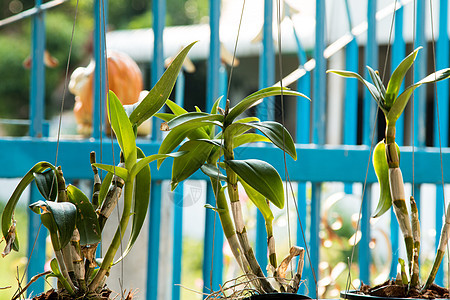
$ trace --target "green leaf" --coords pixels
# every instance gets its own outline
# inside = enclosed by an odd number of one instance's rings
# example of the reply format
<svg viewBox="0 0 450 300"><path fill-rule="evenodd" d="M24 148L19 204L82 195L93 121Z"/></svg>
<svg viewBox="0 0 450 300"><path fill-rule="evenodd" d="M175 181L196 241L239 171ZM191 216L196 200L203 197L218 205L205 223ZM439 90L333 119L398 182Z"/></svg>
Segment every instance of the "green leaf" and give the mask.
<svg viewBox="0 0 450 300"><path fill-rule="evenodd" d="M126 181L129 175L129 173L127 169L117 166L110 165L98 163L95 163L94 166L98 168L109 172L122 178L122 179Z"/></svg>
<svg viewBox="0 0 450 300"><path fill-rule="evenodd" d="M95 244L101 242L101 234L96 212L95 212L94 208L87 197L83 192L73 185L69 185L67 188L67 195L70 202L76 206L77 210L76 226L79 232L80 236L80 244L83 245Z"/></svg>
<svg viewBox="0 0 450 300"><path fill-rule="evenodd" d="M172 62L156 84L150 91L149 93L141 102L132 113L129 118L132 124L140 125L143 122L152 116L162 108L171 93L184 61L189 51L196 42L195 41L181 50L181 51Z"/></svg>
<svg viewBox="0 0 450 300"><path fill-rule="evenodd" d="M218 108L220 104L221 100L223 96L220 96L214 103L211 110L210 114L213 114L211 115L217 114Z"/></svg>
<svg viewBox="0 0 450 300"><path fill-rule="evenodd" d="M186 154L186 152L182 151L178 151L178 152L166 154L156 154L141 158L138 161L133 168L130 173L131 174L130 176L134 177L144 168L150 163L156 160L160 159L164 159L169 157L173 157L174 158L182 156Z"/></svg>
<svg viewBox="0 0 450 300"><path fill-rule="evenodd" d="M76 225L77 211L76 207L73 203L67 202L38 201L30 205L30 208L36 213L40 214L42 223L51 233L55 233L55 230L57 230L59 238L60 247L62 248L69 243Z"/></svg>
<svg viewBox="0 0 450 300"><path fill-rule="evenodd" d="M171 120L176 117L174 114L166 113L156 113L154 116L161 119L166 122L170 121Z"/></svg>
<svg viewBox="0 0 450 300"><path fill-rule="evenodd" d="M368 71L371 78L381 97L384 103L385 96L386 92L386 90L378 73L369 66L367 66Z"/></svg>
<svg viewBox="0 0 450 300"><path fill-rule="evenodd" d="M126 248L122 255L114 264L118 263L120 261L129 253L137 239L144 223L147 213L149 205L150 197L151 174L150 167L147 162L138 172L135 179L135 185L134 198L132 212L132 224L130 237ZM138 158L142 159L146 158L142 150L138 148Z"/></svg>
<svg viewBox="0 0 450 300"><path fill-rule="evenodd" d="M63 275L62 274L60 271L59 266L59 265L56 258L53 258L50 263L50 267L54 275L58 277Z"/></svg>
<svg viewBox="0 0 450 300"><path fill-rule="evenodd" d="M253 159L246 160L231 160L225 161L226 165L232 169L240 178L270 201L276 206L281 209L284 207L284 193L282 181L280 176L274 167L264 161Z"/></svg>
<svg viewBox="0 0 450 300"><path fill-rule="evenodd" d="M193 133L197 134L198 133L197 129L213 124L215 124L210 121L201 121L195 120L180 125L171 130L167 136L166 136L162 142L158 152L160 154L166 154L172 151L187 137L191 138L191 134ZM159 159L157 165L158 169L164 160L164 159ZM209 138L205 131L202 135L205 139Z"/></svg>
<svg viewBox="0 0 450 300"><path fill-rule="evenodd" d="M184 109L184 108L180 106L175 102L169 99L166 102L166 104L173 113L174 116L177 116L188 113L188 111Z"/></svg>
<svg viewBox="0 0 450 300"><path fill-rule="evenodd" d="M113 173L107 172L107 173L102 181L99 193L99 202L98 207L102 207L101 206L107 195L109 188L110 185L112 181L113 175Z"/></svg>
<svg viewBox="0 0 450 300"><path fill-rule="evenodd" d="M389 168L386 157L385 150L385 145L384 141L380 141L376 146L373 153L373 164L374 168L380 187L380 197L373 218L379 217L389 210L392 204L389 181Z"/></svg>
<svg viewBox="0 0 450 300"><path fill-rule="evenodd" d="M188 153L180 157L175 158L173 163L172 172L172 176L171 187L173 191L178 184L178 183L188 178L202 166L208 157L214 145L200 140L191 140L193 141L188 141L181 146L179 150L182 151L187 151Z"/></svg>
<svg viewBox="0 0 450 300"><path fill-rule="evenodd" d="M202 112L190 112L192 113L188 113L181 115L180 115L171 120L167 123L170 129L173 129L179 126L188 122L199 121L214 121L223 122L223 120L224 116L216 114L214 115ZM217 125L220 123L216 123Z"/></svg>
<svg viewBox="0 0 450 300"><path fill-rule="evenodd" d="M218 179L222 181L226 181L227 179L227 177L220 172L219 167L218 169L215 165L209 164L203 164L200 169L203 173L211 178L215 179L219 178Z"/></svg>
<svg viewBox="0 0 450 300"><path fill-rule="evenodd" d="M107 105L108 115L112 128L115 134L119 144L123 152L125 160L125 165L128 169L132 167L136 160L136 145L135 136L132 125L129 120L121 103L117 97L111 90L108 95L108 101Z"/></svg>
<svg viewBox="0 0 450 300"><path fill-rule="evenodd" d="M36 172L33 174L35 179L35 182L37 186L39 191L44 198L45 199L51 201L55 201L57 194L58 187L55 172L51 169L47 169L46 171L42 172Z"/></svg>
<svg viewBox="0 0 450 300"><path fill-rule="evenodd" d="M237 148L238 147L245 144L249 143L262 142L271 142L268 138L259 134L253 133L248 133L237 136L233 140L233 147Z"/></svg>
<svg viewBox="0 0 450 300"><path fill-rule="evenodd" d="M385 98L386 107L391 108L399 92L402 83L405 76L407 72L411 67L419 51L423 47L419 47L408 55L397 67L392 74L389 80L387 87Z"/></svg>
<svg viewBox="0 0 450 300"><path fill-rule="evenodd" d="M232 108L230 110L224 121L225 127L230 124L240 115L248 109L262 102L264 98L272 96L277 96L281 94L288 96L299 96L304 98L309 99L308 97L298 92L290 90L286 88L274 87L268 87L270 88L265 88L258 91L248 96L242 100L236 105Z"/></svg>
<svg viewBox="0 0 450 300"><path fill-rule="evenodd" d="M284 126L278 122L270 121L264 121L266 122L250 123L244 123L241 125L246 125L259 130L276 146L287 153L295 160L297 159L296 148L293 140L291 136Z"/></svg>
<svg viewBox="0 0 450 300"><path fill-rule="evenodd" d="M240 182L242 185L246 193L249 198L258 209L261 213L266 223L269 222L271 223L273 221L274 217L269 205L265 197L240 178Z"/></svg>
<svg viewBox="0 0 450 300"><path fill-rule="evenodd" d="M12 249L18 252L19 248L19 240L13 237L17 237L17 234L14 228L15 235L8 235L10 229L13 225L13 217L15 209L21 195L26 188L33 180L35 178L33 174L35 173L42 172L46 169L50 168L56 171L56 168L51 164L47 162L39 162L30 169L20 181L7 203L2 213L1 223L2 229L2 233L7 245L12 243ZM11 237L13 240L11 241Z"/></svg>
<svg viewBox="0 0 450 300"><path fill-rule="evenodd" d="M387 118L388 122L395 124L397 120L403 112L414 90L423 84L437 82L446 79L450 77L450 67L436 72L429 75L424 78L416 83L410 86L402 93L398 97L395 101L386 118Z"/></svg>
<svg viewBox="0 0 450 300"><path fill-rule="evenodd" d="M333 73L340 76L350 78L355 78L359 80L360 82L364 84L378 104L380 108L382 108L384 112L385 110L384 103L382 102L382 98L376 87L371 83L362 78L358 73L348 71L338 70L328 70L325 72L329 73Z"/></svg>

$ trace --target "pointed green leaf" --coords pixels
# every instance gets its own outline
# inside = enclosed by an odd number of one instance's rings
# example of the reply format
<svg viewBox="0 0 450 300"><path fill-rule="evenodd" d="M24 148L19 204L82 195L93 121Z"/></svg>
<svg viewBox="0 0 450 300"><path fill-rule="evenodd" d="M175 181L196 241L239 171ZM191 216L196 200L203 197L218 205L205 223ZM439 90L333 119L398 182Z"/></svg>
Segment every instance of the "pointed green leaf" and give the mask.
<svg viewBox="0 0 450 300"><path fill-rule="evenodd" d="M205 164L201 166L201 170L203 173L211 178L217 179L217 178L222 181L226 181L227 179L227 177L220 172L219 168L211 164Z"/></svg>
<svg viewBox="0 0 450 300"><path fill-rule="evenodd" d="M216 114L214 115L202 112L190 112L192 113L188 113L181 115L180 115L174 118L167 123L170 129L173 129L180 125L184 124L188 122L199 121L217 121L221 123L223 120L224 116ZM219 125L219 123L216 124Z"/></svg>
<svg viewBox="0 0 450 300"><path fill-rule="evenodd" d="M73 203L67 202L38 201L30 205L30 207L36 213L40 214L42 223L51 233L55 233L55 225L58 233L60 246L62 248L69 243L76 225L77 211L76 207Z"/></svg>
<svg viewBox="0 0 450 300"><path fill-rule="evenodd" d="M214 103L211 110L210 114L213 114L211 115L217 114L218 108L220 104L221 100L223 96L220 96Z"/></svg>
<svg viewBox="0 0 450 300"><path fill-rule="evenodd" d="M386 91L386 90L378 73L369 66L367 66L368 71L371 78L381 97L381 98L383 101L384 102Z"/></svg>
<svg viewBox="0 0 450 300"><path fill-rule="evenodd" d="M180 106L175 102L169 99L166 102L166 104L173 113L174 116L177 116L188 113L188 111L184 109L184 108Z"/></svg>
<svg viewBox="0 0 450 300"><path fill-rule="evenodd" d="M56 176L53 170L49 169L43 172L36 172L33 174L35 179L35 182L37 186L39 191L44 198L45 199L51 201L55 201L57 194L58 187L57 184Z"/></svg>
<svg viewBox="0 0 450 300"><path fill-rule="evenodd" d="M365 85L371 94L372 96L381 107L381 96L376 87L371 83L362 78L360 75L354 72L339 70L328 70L325 72L329 73L333 73L340 76L350 78L355 78Z"/></svg>
<svg viewBox="0 0 450 300"><path fill-rule="evenodd" d="M99 202L98 207L101 207L102 204L105 199L109 189L109 187L112 181L113 175L113 173L107 172L101 184L101 185L99 193Z"/></svg>
<svg viewBox="0 0 450 300"><path fill-rule="evenodd" d="M108 101L107 105L108 115L112 128L115 134L119 144L123 152L125 160L125 165L131 168L136 160L136 148L135 135L131 124L120 101L114 93L115 92L110 91L108 95Z"/></svg>
<svg viewBox="0 0 450 300"><path fill-rule="evenodd" d="M401 93L395 101L387 116L387 119L391 124L396 122L397 120L403 112L414 90L423 84L435 82L440 81L446 79L450 77L450 68L444 69L431 74L414 84L410 86Z"/></svg>
<svg viewBox="0 0 450 300"><path fill-rule="evenodd" d="M242 100L236 105L232 108L230 110L228 114L225 118L224 122L226 126L230 124L240 115L248 109L262 102L264 98L272 96L277 96L281 94L288 96L299 96L304 98L309 99L308 97L298 92L290 90L286 88L274 87L268 87L270 88L265 88L258 91L248 96Z"/></svg>
<svg viewBox="0 0 450 300"><path fill-rule="evenodd" d="M117 166L110 165L98 163L93 164L93 165L100 169L107 171L111 173L120 177L126 181L129 175L129 173L127 169Z"/></svg>
<svg viewBox="0 0 450 300"><path fill-rule="evenodd" d="M192 138L191 133L195 135L199 133L197 129L214 124L214 122L208 121L199 121L195 120L180 125L172 129L162 142L158 152L160 154L165 154L169 153L175 149L186 137ZM158 160L157 167L159 168L164 160L164 158ZM209 138L205 131L203 135L202 133L202 138Z"/></svg>
<svg viewBox="0 0 450 300"><path fill-rule="evenodd" d="M258 209L261 213L266 223L269 222L271 223L273 221L274 217L269 205L265 197L257 191L251 187L251 186L241 179L240 178L240 183L241 183L246 193L249 198Z"/></svg>
<svg viewBox="0 0 450 300"><path fill-rule="evenodd" d="M188 152L182 151L178 151L178 152L166 154L156 154L141 158L138 161L133 168L130 173L130 176L134 177L135 176L145 167L150 163L156 160L160 159L164 159L170 157L179 157L186 154Z"/></svg>
<svg viewBox="0 0 450 300"><path fill-rule="evenodd" d="M137 239L144 223L147 213L149 205L150 198L150 194L151 176L150 167L147 162L138 172L135 179L135 185L134 198L132 212L132 224L130 237L126 248L122 255L114 264L119 262L129 253ZM142 150L138 148L138 158L142 159L146 158Z"/></svg>
<svg viewBox="0 0 450 300"><path fill-rule="evenodd" d="M13 224L13 217L15 209L21 195L28 185L33 181L34 177L34 173L42 172L46 169L50 168L56 171L56 168L51 164L47 162L39 162L30 169L20 181L7 203L2 213L1 223L3 236L6 240L7 244L12 241L8 241L8 235L9 231ZM19 249L19 242L17 238L17 234L13 234L16 238L12 242L12 246L13 250L18 251Z"/></svg>
<svg viewBox="0 0 450 300"><path fill-rule="evenodd" d="M397 67L392 74L387 86L385 101L387 108L391 108L399 92L404 78L406 74L411 67L419 51L423 47L419 47L408 55Z"/></svg>
<svg viewBox="0 0 450 300"><path fill-rule="evenodd" d="M76 226L79 232L80 236L80 244L83 245L95 244L101 242L101 234L96 212L95 212L94 208L87 197L83 192L73 185L69 185L67 188L67 195L70 202L76 206L77 210Z"/></svg>
<svg viewBox="0 0 450 300"><path fill-rule="evenodd" d="M284 193L282 181L280 176L274 167L264 161L253 159L246 160L233 160L225 161L226 165L240 177L245 182L265 197L276 206L281 209L284 207Z"/></svg>
<svg viewBox="0 0 450 300"><path fill-rule="evenodd" d="M382 216L385 212L389 210L392 205L392 201L391 197L389 181L389 168L386 157L385 150L385 145L384 141L380 141L376 146L373 153L373 164L376 175L377 176L380 188L380 197L378 202L377 207L373 216L374 218Z"/></svg>
<svg viewBox="0 0 450 300"><path fill-rule="evenodd" d="M200 140L191 140L193 141L188 141L181 146L179 150L182 151L187 151L188 153L180 157L175 158L173 163L172 172L172 176L171 187L173 191L178 184L178 183L188 178L202 166L208 157L214 145Z"/></svg>
<svg viewBox="0 0 450 300"><path fill-rule="evenodd" d="M245 144L249 143L262 142L271 142L268 138L259 134L253 133L248 133L237 136L233 140L233 147L237 148L238 147Z"/></svg>
<svg viewBox="0 0 450 300"><path fill-rule="evenodd" d="M250 123L245 123L242 125L247 125L260 131L276 146L287 153L295 160L297 159L296 148L293 140L291 136L285 127L281 124L277 122L271 121L264 121L266 122Z"/></svg>
<svg viewBox="0 0 450 300"><path fill-rule="evenodd" d="M62 276L62 273L60 272L59 265L56 258L53 258L50 263L50 267L54 275L60 277L58 276Z"/></svg>
<svg viewBox="0 0 450 300"><path fill-rule="evenodd" d="M174 114L166 113L156 113L154 116L161 119L166 122L170 121L171 120L176 117Z"/></svg>
<svg viewBox="0 0 450 300"><path fill-rule="evenodd" d="M159 111L163 106L171 93L176 81L184 61L189 51L196 42L194 42L181 50L181 51L172 62L156 84L150 91L149 93L136 108L130 116L129 118L132 124L136 124L139 125Z"/></svg>

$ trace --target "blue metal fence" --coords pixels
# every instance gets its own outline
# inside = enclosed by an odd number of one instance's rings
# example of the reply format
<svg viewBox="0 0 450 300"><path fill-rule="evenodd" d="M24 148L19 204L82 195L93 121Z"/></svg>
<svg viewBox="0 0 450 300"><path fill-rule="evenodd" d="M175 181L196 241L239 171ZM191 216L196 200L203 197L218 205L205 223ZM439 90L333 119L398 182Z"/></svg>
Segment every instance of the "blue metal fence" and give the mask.
<svg viewBox="0 0 450 300"><path fill-rule="evenodd" d="M298 81L298 90L312 97L312 102L301 101L297 103L296 139L299 161L286 161L291 180L298 183L298 202L301 225L308 230L311 265L307 264L305 274L310 297L316 297L312 268L318 271L320 241L319 237L321 186L323 182L333 181L346 183L345 192L352 193L352 183L365 181L366 166L370 155L376 108L368 93L358 100L358 84L350 80L345 82L343 138L342 145L326 146L327 95L326 58L324 54L327 46L325 0L316 0L316 33L314 53L315 67L311 74L308 70ZM30 95L30 136L22 138L0 138L0 148L5 155L0 156L0 178L15 178L23 176L33 164L41 160L54 160L56 148L55 142L43 136L44 110L43 91L45 72L42 59L45 46L45 10L41 0L37 0L33 15L33 52ZM441 217L444 211L440 153L438 148L425 148L425 135L419 134L418 138L414 137L415 153L414 173L411 166L412 152L410 147L402 148L402 168L405 182L412 182L414 177L416 200L420 201L420 185L424 183L436 184L436 227L438 232L443 223ZM170 169L166 168L159 171L152 169L152 193L149 213L150 217L147 289L147 299L157 299L159 258L158 244L160 239L161 181L170 179ZM91 150L103 150L104 160L111 159L111 147L100 143L101 132L93 133L93 140L60 141L58 163L62 165L66 177L73 179L91 179L90 166L86 158ZM348 70L357 71L359 65L379 66L378 57L379 46L375 37L377 22L377 0L367 0L367 43L359 45L353 32L344 49L346 56L345 65ZM225 94L227 88L220 84L220 46L219 31L220 1L210 0L210 53L208 61L207 98L207 110L219 95ZM222 281L222 235L220 231L213 232L214 213L208 210L206 217L203 269L205 292L210 285L210 271L212 288L217 289ZM96 65L95 82L94 128L98 128L103 117L101 104L104 100L105 68L104 11L102 5L106 1L96 0L94 4L95 32L94 54L96 61L103 62ZM369 282L370 253L369 244L370 238L371 186L377 179L371 169L367 177L367 184L364 196L361 227L362 237L358 248L360 277L362 281ZM433 113L436 125L439 116L441 141L437 139L437 124L434 130L434 147L442 144L443 166L450 166L450 151L448 147L449 83L443 82L437 85L438 104ZM260 66L260 86L264 87L274 84L274 63L275 51L273 47L271 1L265 0L264 46ZM163 73L163 35L165 15L165 0L154 0L153 5L154 16L153 27L155 37L151 79L152 86ZM449 66L447 0L441 0L439 14L439 37L436 44L437 69ZM173 284L180 283L182 243L182 206L175 204L173 264ZM398 2L391 54L391 65L396 66L406 53L406 43L403 37L403 9ZM426 98L425 89L415 95L414 109L414 133L422 133L426 124L425 108ZM241 153L241 159L252 152L257 158L269 160L279 171L284 169L282 153L271 147L259 148ZM42 270L45 260L45 235L41 233L29 269L30 276ZM419 0L417 6L417 17L416 44L426 47L424 23L425 1ZM263 222L258 218L256 252L261 261L266 260ZM158 139L138 141L144 153L156 153L159 145ZM362 101L362 145L356 146L358 129L358 101ZM37 231L38 219L30 214L29 245L33 244ZM307 58L300 41L301 37L296 36L300 68L305 68ZM417 80L425 75L426 58L422 52L423 60L415 70L414 76ZM180 74L175 100L183 104L183 74ZM398 228L391 225L392 246L398 248ZM310 215L306 214L308 202L306 188L306 182L311 182ZM171 299L179 299L180 291L178 286L174 286ZM401 142L406 130L401 125L396 131ZM297 244L304 246L302 234L297 231ZM213 204L213 192L207 190L207 202ZM436 281L443 285L444 275L441 269ZM395 255L391 270L391 277L396 273ZM274 110L268 106L260 113L266 115ZM349 9L347 9L349 28L353 27ZM364 61L358 56L360 48L364 48ZM444 173L444 182L450 182L450 174ZM36 190L31 190L31 201L37 197ZM206 179L202 174L195 174L193 179ZM43 282L34 290L43 289ZM159 128L158 124L154 124L153 129ZM213 258L215 267L211 270Z"/></svg>

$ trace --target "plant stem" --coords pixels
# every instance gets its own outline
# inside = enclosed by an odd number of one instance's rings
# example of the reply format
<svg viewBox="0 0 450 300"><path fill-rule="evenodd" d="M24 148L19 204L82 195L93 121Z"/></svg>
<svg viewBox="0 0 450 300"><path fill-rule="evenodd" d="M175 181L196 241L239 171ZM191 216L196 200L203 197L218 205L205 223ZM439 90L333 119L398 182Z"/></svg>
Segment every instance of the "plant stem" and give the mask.
<svg viewBox="0 0 450 300"><path fill-rule="evenodd" d="M113 211L116 206L119 199L122 193L122 190L125 183L123 179L116 175L114 175L112 179L111 184L105 199L101 207L98 211L98 219L101 232L104 227L107 220Z"/></svg>
<svg viewBox="0 0 450 300"><path fill-rule="evenodd" d="M419 264L420 242L420 228L419 215L418 208L413 196L410 197L411 209L411 218L413 237L414 246L413 259L413 264L411 278L411 287L417 287L419 284Z"/></svg>
<svg viewBox="0 0 450 300"><path fill-rule="evenodd" d="M86 290L85 271L84 263L80 245L80 237L78 229L75 229L70 243L71 247L74 270L75 277L81 290L84 291Z"/></svg>
<svg viewBox="0 0 450 300"><path fill-rule="evenodd" d="M211 178L210 179L216 199L218 211L219 218L221 222L224 233L234 257L241 269L250 279L254 279L255 276L251 273L250 267L248 262L243 255L243 251L240 245L237 237L235 228L231 219L224 191L223 192L222 186L218 180ZM254 286L261 292L261 288L258 283Z"/></svg>
<svg viewBox="0 0 450 300"><path fill-rule="evenodd" d="M227 188L231 204L231 208L234 220L237 237L243 249L244 255L248 262L252 272L259 280L262 287L266 293L272 293L277 292L266 278L258 262L257 261L252 248L249 243L242 213L241 204L239 198L237 180L237 175L227 164L226 168L227 180ZM225 160L233 160L234 156L232 144L232 140L228 140L226 135L224 135L224 144L225 148L224 155Z"/></svg>
<svg viewBox="0 0 450 300"><path fill-rule="evenodd" d="M445 216L445 222L442 228L440 236L440 239L437 252L434 261L433 266L431 270L427 280L426 283L422 289L422 290L426 290L433 283L440 265L445 254L446 246L447 245L450 233L450 203L447 207L447 212Z"/></svg>
<svg viewBox="0 0 450 300"><path fill-rule="evenodd" d="M386 157L389 168L389 182L394 211L404 238L407 254L408 264L410 272L411 273L413 255L413 239L411 225L408 212L405 201L404 183L403 180L402 173L399 167L399 158L395 141L395 127L390 126L388 125L386 132Z"/></svg>
<svg viewBox="0 0 450 300"><path fill-rule="evenodd" d="M92 198L92 202L94 209L97 209L99 202L99 197L101 185L101 180L99 175L98 170L94 165L96 162L95 153L93 150L90 154L90 160L92 171L93 169L94 177L93 191Z"/></svg>
<svg viewBox="0 0 450 300"><path fill-rule="evenodd" d="M119 247L126 230L129 220L131 216L131 211L133 196L133 188L134 178L130 178L125 182L124 193L124 204L123 211L119 226L104 257L102 264L98 272L89 286L89 291L92 292L96 291L103 279L109 271L111 266L113 262L114 257Z"/></svg>

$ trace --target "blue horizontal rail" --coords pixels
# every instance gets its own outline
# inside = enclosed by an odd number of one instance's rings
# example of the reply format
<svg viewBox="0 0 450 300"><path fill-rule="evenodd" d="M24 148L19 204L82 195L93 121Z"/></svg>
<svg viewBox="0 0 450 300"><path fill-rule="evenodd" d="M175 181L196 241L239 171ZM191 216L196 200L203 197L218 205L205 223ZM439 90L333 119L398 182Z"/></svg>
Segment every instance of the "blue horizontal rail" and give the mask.
<svg viewBox="0 0 450 300"><path fill-rule="evenodd" d="M365 146L332 146L296 145L298 160L287 158L287 164L291 181L306 182L364 182L366 168L369 158L369 148ZM0 139L0 149L8 149L8 154L0 156L0 178L15 178L22 177L36 162L45 160L52 162L55 156L56 142L52 140L32 138L12 139ZM61 165L65 176L69 178L92 179L89 158L90 151L100 151L100 143L96 141L85 140L79 141L68 141L62 140L59 145L59 153L58 164ZM439 148L415 148L415 184L428 183L441 184L440 159ZM236 149L236 159L243 159L251 158L268 160L279 171L281 176L284 180L284 169L283 154L280 149L273 147L248 146L248 147ZM412 156L411 147L401 147L402 158L401 166L405 182L412 182ZM154 164L151 163L152 179L157 180L171 179L171 168L170 159L166 159L158 172ZM137 145L148 155L157 153L159 147L158 143L140 141ZM112 163L111 144L103 142L103 163ZM442 148L443 165L450 165L450 148ZM374 171L370 168L366 182L373 183L377 181ZM200 172L196 172L191 179L207 180L206 176ZM450 183L450 175L447 171L443 176L446 183ZM119 146L115 144L116 158L119 157Z"/></svg>

